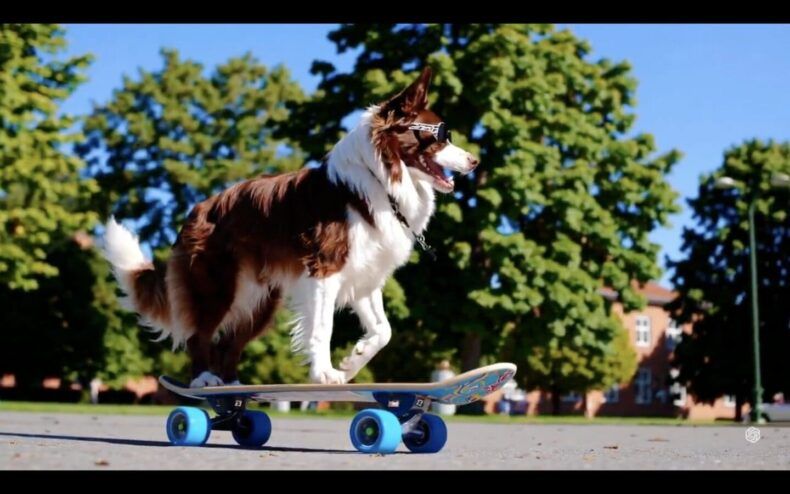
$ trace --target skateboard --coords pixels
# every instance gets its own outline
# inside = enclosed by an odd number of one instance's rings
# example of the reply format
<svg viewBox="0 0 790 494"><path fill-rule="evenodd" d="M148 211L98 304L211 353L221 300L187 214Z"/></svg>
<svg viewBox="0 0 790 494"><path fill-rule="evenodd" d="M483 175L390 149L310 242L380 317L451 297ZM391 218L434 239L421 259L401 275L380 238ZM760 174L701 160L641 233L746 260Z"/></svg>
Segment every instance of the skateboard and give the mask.
<svg viewBox="0 0 790 494"><path fill-rule="evenodd" d="M447 439L447 427L438 415L427 413L432 402L447 404L462 405L477 401L499 389L516 374L516 365L509 363L498 363L469 371L440 382L426 383L374 383L331 385L311 384L263 385L234 385L191 388L167 376L161 376L159 381L165 388L178 395L207 401L216 414L212 419L204 408L183 406L174 409L167 419L166 428L168 438L172 445L197 446L205 444L212 430L231 431L234 439L239 445L247 447L261 447L269 440L272 430L271 422L266 412L246 409L248 402L297 401L329 401L377 403L381 408L368 408L357 413L351 422L350 435L352 444L359 452L391 454L402 441L408 450L417 453L434 453L441 450Z"/></svg>

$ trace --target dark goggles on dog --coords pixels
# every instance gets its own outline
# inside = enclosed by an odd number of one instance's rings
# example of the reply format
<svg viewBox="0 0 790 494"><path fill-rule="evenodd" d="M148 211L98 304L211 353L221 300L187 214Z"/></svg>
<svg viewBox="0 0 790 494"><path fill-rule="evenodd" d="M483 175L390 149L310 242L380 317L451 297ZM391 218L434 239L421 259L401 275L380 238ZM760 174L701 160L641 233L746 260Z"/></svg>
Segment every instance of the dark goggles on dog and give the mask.
<svg viewBox="0 0 790 494"><path fill-rule="evenodd" d="M415 123L407 127L411 130L424 131L431 132L438 142L444 142L451 141L451 133L444 122L437 124Z"/></svg>

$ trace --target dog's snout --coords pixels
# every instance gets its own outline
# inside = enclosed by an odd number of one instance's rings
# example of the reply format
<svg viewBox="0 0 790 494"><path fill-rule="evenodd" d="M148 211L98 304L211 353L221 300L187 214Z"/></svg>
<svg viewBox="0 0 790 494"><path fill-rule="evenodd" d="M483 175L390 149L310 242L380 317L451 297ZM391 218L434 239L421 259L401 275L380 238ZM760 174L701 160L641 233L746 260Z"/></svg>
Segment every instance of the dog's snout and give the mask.
<svg viewBox="0 0 790 494"><path fill-rule="evenodd" d="M470 168L473 169L477 167L479 163L479 161L477 158L470 154L467 158L469 163Z"/></svg>

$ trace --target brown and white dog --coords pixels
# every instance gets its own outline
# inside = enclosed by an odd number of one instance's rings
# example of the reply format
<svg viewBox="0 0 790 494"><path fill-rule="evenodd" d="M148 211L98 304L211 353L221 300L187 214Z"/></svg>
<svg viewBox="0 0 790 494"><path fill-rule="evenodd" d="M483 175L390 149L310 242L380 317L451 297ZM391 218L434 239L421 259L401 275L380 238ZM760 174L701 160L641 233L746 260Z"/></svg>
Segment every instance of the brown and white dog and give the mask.
<svg viewBox="0 0 790 494"><path fill-rule="evenodd" d="M454 190L453 180L445 177L444 169L468 174L478 165L478 159L450 142L442 119L426 107L431 71L427 67L413 84L383 104L369 108L362 116L360 124L335 145L320 167L302 169L293 173L258 177L239 183L195 206L183 226L165 266L156 266L144 257L136 237L112 218L106 225L104 252L126 294L126 307L139 313L143 323L172 338L174 348L185 344L192 360L192 387L238 383L237 367L243 348L269 326L282 299L287 299L297 316L292 333L293 350L304 354L310 365L309 378L316 383L345 383L352 379L391 338L391 328L384 311L381 291L386 279L408 259L416 238L425 230L435 208L434 189L447 194ZM359 318L366 333L336 370L329 359L334 311L349 304Z"/></svg>

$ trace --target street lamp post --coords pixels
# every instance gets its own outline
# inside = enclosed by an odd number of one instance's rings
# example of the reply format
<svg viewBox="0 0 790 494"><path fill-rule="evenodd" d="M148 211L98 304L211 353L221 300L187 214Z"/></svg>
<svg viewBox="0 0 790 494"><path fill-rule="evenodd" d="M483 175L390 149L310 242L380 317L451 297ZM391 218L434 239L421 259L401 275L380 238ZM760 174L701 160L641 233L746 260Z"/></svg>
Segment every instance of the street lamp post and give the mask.
<svg viewBox="0 0 790 494"><path fill-rule="evenodd" d="M760 424L765 422L762 412L762 398L763 390L761 385L759 327L757 272L756 253L755 227L754 214L756 199L756 193L753 193L751 198L748 210L749 232L750 258L751 295L754 361L755 368L754 383L754 410L752 414L752 420Z"/></svg>
<svg viewBox="0 0 790 494"><path fill-rule="evenodd" d="M757 195L756 185L751 191L748 209L750 264L750 274L753 340L754 362L755 373L754 378L754 406L752 410L752 420L761 424L765 422L762 412L762 395L763 391L761 383L760 358L759 325L758 292L757 277L755 222L754 218ZM790 176L783 174L775 174L770 181L774 187L790 187ZM725 176L716 180L715 187L722 189L737 188L737 182L731 178Z"/></svg>

